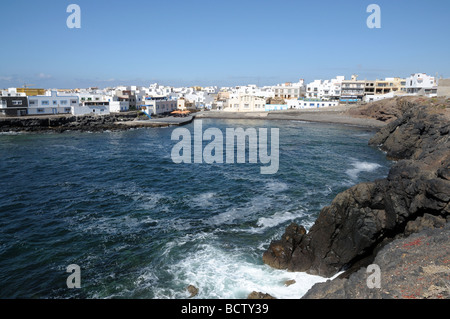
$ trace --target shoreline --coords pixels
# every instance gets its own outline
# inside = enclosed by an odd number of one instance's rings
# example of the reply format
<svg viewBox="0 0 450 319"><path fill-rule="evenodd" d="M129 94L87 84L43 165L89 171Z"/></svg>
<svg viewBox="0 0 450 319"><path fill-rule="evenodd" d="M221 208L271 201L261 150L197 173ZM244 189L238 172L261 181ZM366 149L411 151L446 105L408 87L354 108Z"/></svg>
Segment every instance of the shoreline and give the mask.
<svg viewBox="0 0 450 319"><path fill-rule="evenodd" d="M138 112L128 112L126 113L113 113L109 115L86 115L82 116L64 115L31 116L17 117L0 117L0 132L22 132L31 133L48 132L61 133L66 131L93 132L116 131L128 130L134 128L179 126L187 124L192 122L195 116L181 117L170 117L141 120L137 117Z"/></svg>
<svg viewBox="0 0 450 319"><path fill-rule="evenodd" d="M335 108L333 109L292 110L284 111L260 112L238 112L216 111L210 111L198 113L196 114L195 118L226 119L277 120L286 120L301 121L317 123L339 124L359 126L374 129L378 129L385 126L388 123L370 118L352 116L345 113L346 109Z"/></svg>
<svg viewBox="0 0 450 319"><path fill-rule="evenodd" d="M368 144L385 152L388 159L396 161L386 178L355 185L338 194L331 203L323 208L313 226L307 231L303 226L293 223L287 227L280 239L272 241L262 257L264 263L273 268L319 275L328 279L325 283L314 285L304 297L313 299L332 298L449 298L450 292L438 275L450 272L448 264L448 253L441 254L448 246L448 236L450 228L450 163L449 144L450 116L449 103L445 107L416 103L399 110L399 116L378 131ZM371 289L366 283L368 268L373 263L381 268L381 289ZM335 279L329 279L341 271L345 271Z"/></svg>
<svg viewBox="0 0 450 319"><path fill-rule="evenodd" d="M249 120L279 120L302 121L314 123L322 123L348 125L361 127L375 130L384 127L387 123L382 121L366 117L359 117L346 114L348 107L335 107L337 108L296 110L261 112L238 112L216 111L202 111L183 118L177 117L167 117L138 120L136 112L119 113L101 116L93 115L78 116L66 115L29 116L19 117L0 117L0 132L53 132L60 133L66 131L115 131L126 130L134 128L182 126L190 123L195 119L226 119Z"/></svg>

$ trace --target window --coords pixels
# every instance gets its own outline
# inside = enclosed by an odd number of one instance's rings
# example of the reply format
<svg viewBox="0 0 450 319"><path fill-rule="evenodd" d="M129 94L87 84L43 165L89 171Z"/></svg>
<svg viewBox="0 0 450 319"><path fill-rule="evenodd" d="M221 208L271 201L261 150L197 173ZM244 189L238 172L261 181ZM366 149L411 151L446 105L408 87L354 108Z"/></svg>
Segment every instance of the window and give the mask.
<svg viewBox="0 0 450 319"><path fill-rule="evenodd" d="M29 103L30 107L32 105L37 105L37 100L30 100Z"/></svg>
<svg viewBox="0 0 450 319"><path fill-rule="evenodd" d="M12 105L19 106L17 105L22 105L22 100L12 100Z"/></svg>
<svg viewBox="0 0 450 319"><path fill-rule="evenodd" d="M45 100L41 102L41 105L49 105L49 101L47 100Z"/></svg>
<svg viewBox="0 0 450 319"><path fill-rule="evenodd" d="M43 113L44 111L44 109L42 108L38 108L37 111L37 113Z"/></svg>
<svg viewBox="0 0 450 319"><path fill-rule="evenodd" d="M53 100L53 104L54 106L58 105L58 101L57 100Z"/></svg>
<svg viewBox="0 0 450 319"><path fill-rule="evenodd" d="M64 108L64 112L66 113L70 113L71 112L71 108Z"/></svg>
<svg viewBox="0 0 450 319"><path fill-rule="evenodd" d="M67 105L67 102L69 101L65 100L61 100L60 103L62 105Z"/></svg>

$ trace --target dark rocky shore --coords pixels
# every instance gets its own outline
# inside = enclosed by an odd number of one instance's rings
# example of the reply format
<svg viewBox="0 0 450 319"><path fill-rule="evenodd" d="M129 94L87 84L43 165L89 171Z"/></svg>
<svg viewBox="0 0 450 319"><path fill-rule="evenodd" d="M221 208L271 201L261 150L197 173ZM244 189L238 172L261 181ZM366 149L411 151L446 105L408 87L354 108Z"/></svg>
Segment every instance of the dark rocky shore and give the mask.
<svg viewBox="0 0 450 319"><path fill-rule="evenodd" d="M128 130L133 128L178 126L192 122L194 116L182 117L184 118L165 116L149 119L145 116L139 116L137 110L124 113L114 113L107 115L98 116L92 115L75 116L67 115L27 116L21 117L0 117L0 132L50 132L61 133L67 131L95 132L112 131L119 131Z"/></svg>
<svg viewBox="0 0 450 319"><path fill-rule="evenodd" d="M401 101L402 111L395 118L389 117L390 122L371 139L370 144L386 152L388 158L397 161L392 167L387 178L357 185L337 195L330 205L322 209L317 220L308 233L302 226L290 224L280 240L273 241L263 256L264 262L272 267L330 277L341 271L346 271L335 280L316 285L306 294L305 298L384 298L391 297L406 298L410 296L417 298L448 298L450 286L449 234L450 208L450 131L449 102L443 107ZM378 290L369 290L366 284L367 275L364 267L374 262L381 267L382 288ZM410 286L421 280L421 289L412 291ZM397 247L407 247L407 251L403 251ZM413 263L418 267L405 266Z"/></svg>
<svg viewBox="0 0 450 319"><path fill-rule="evenodd" d="M137 117L137 112L127 112L129 113L124 113L99 116L88 115L84 116L53 116L17 117L7 118L9 117L0 118L0 132L45 132L49 131L54 132L62 132L70 130L77 131L89 131L93 132L109 130L122 130L128 127L116 125L118 123L127 121L131 121Z"/></svg>

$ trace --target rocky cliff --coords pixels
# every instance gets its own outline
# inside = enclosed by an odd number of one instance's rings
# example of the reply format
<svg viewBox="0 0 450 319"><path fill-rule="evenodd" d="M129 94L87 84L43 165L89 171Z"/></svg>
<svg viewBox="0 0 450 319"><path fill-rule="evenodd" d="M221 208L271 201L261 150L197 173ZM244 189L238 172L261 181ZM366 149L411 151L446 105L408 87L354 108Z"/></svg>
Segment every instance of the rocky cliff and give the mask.
<svg viewBox="0 0 450 319"><path fill-rule="evenodd" d="M397 161L392 167L387 177L373 182L359 184L337 195L330 205L322 209L317 220L308 232L301 226L294 224L288 226L282 238L272 242L263 255L263 261L272 267L304 272L329 277L342 270L348 270L347 276L373 261L378 251L390 242L422 228L423 223L433 226L450 216L450 148L449 133L450 129L449 112L450 104L447 100L447 108L405 104L409 107L399 116L384 127L371 139L370 144L386 152L388 157Z"/></svg>
<svg viewBox="0 0 450 319"><path fill-rule="evenodd" d="M424 230L405 238L397 239L383 247L374 259L373 264L379 266L379 284L374 286L375 280L372 276L376 273L373 269L368 267L363 267L348 277L338 278L314 285L302 298L307 299L410 299L446 299L450 298L450 249L449 245L450 229L450 223L443 221L437 228L423 224Z"/></svg>

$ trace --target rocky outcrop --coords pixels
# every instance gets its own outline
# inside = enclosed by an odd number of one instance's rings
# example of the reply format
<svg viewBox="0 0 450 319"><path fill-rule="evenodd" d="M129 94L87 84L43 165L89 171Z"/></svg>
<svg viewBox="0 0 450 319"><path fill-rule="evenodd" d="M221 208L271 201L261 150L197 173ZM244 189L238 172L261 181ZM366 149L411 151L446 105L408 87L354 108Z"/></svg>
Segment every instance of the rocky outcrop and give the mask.
<svg viewBox="0 0 450 319"><path fill-rule="evenodd" d="M81 116L60 116L26 117L4 118L0 118L0 132L41 132L45 131L60 132L69 130L82 131L94 131L115 130L124 129L125 127L116 125L117 122L129 120L133 120L137 116L137 112L131 112L127 113L115 114L100 116L89 115Z"/></svg>
<svg viewBox="0 0 450 319"><path fill-rule="evenodd" d="M429 98L421 96L405 96L382 100L361 105L350 109L346 111L346 114L355 117L375 119L382 122L389 123L403 116L403 114L415 105L421 105L438 108L443 107L449 103L445 97L433 98Z"/></svg>
<svg viewBox="0 0 450 319"><path fill-rule="evenodd" d="M277 299L269 294L260 292L252 291L247 297L247 299Z"/></svg>
<svg viewBox="0 0 450 319"><path fill-rule="evenodd" d="M198 294L199 290L198 288L193 285L189 285L186 289L190 294L190 298L193 298L194 297Z"/></svg>
<svg viewBox="0 0 450 319"><path fill-rule="evenodd" d="M337 195L330 206L323 208L318 218L307 234L302 226L291 224L280 240L273 241L263 255L263 261L272 267L304 272L329 277L344 269L356 270L362 265L367 265L381 248L396 237L403 236L409 222L429 215L444 219L450 214L450 145L449 136L450 124L447 112L428 107L410 106L403 116L382 128L369 143L387 152L387 156L399 161L392 166L387 178L372 182L359 184ZM410 226L409 231L415 227Z"/></svg>
<svg viewBox="0 0 450 319"><path fill-rule="evenodd" d="M301 298L306 299L410 299L445 299L450 298L450 248L449 244L450 232L450 223L444 223L442 227L434 228L434 225L425 226L419 233L415 233L409 237L395 240L381 249L372 263L378 267L379 281L376 286L375 269L363 267L346 278L339 278L316 284Z"/></svg>

